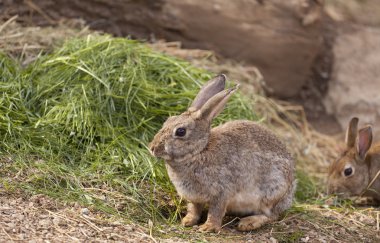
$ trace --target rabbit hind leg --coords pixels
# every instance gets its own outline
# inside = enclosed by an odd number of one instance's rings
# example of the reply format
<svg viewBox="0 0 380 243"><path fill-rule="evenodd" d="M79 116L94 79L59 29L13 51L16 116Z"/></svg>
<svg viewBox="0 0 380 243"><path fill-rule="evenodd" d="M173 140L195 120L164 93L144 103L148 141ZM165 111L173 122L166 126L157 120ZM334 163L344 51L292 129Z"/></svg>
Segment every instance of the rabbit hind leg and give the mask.
<svg viewBox="0 0 380 243"><path fill-rule="evenodd" d="M259 228L265 224L276 220L277 217L269 217L264 214L259 214L261 215L254 215L245 217L241 219L237 227L238 230L241 231L249 231L254 230Z"/></svg>
<svg viewBox="0 0 380 243"><path fill-rule="evenodd" d="M237 227L238 230L243 231L250 231L259 228L265 224L278 220L280 214L286 210L291 207L294 193L296 186L296 181L293 181L291 189L290 187L290 192L287 192L276 205L267 205L267 207L262 208L262 212L266 214L259 214L245 217L241 219Z"/></svg>

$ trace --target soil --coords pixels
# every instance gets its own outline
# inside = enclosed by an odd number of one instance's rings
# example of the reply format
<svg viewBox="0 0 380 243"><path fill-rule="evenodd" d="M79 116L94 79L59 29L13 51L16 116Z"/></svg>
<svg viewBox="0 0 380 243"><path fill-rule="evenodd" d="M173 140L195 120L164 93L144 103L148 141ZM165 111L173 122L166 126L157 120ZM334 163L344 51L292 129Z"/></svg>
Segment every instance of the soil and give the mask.
<svg viewBox="0 0 380 243"><path fill-rule="evenodd" d="M221 242L269 242L273 243L280 242L344 242L344 239L360 240L362 242L375 242L380 236L375 232L376 222L372 216L368 216L360 212L346 216L335 213L327 208L315 208L310 210L316 213L287 215L277 223L267 225L258 231L242 233L235 230L237 220L233 218L226 219L224 229L218 234L205 234L197 231L197 226L187 230L183 230L177 225L151 234L149 228L126 222L121 222L104 213L86 208L74 203L62 203L43 195L28 195L17 192L10 193L0 188L0 242L113 242L183 242L198 241ZM319 224L318 219L329 222L328 226ZM345 226L345 221L351 221L355 223L350 227ZM174 234L184 235L180 238L170 235ZM342 221L341 224L332 223L338 220Z"/></svg>
<svg viewBox="0 0 380 243"><path fill-rule="evenodd" d="M43 195L35 195L30 197L17 193L10 194L5 191L0 189L0 242L89 242L103 242L107 241L118 242L144 242L153 241L150 236L141 226L114 221L107 215L84 208L75 203L66 205L58 202Z"/></svg>

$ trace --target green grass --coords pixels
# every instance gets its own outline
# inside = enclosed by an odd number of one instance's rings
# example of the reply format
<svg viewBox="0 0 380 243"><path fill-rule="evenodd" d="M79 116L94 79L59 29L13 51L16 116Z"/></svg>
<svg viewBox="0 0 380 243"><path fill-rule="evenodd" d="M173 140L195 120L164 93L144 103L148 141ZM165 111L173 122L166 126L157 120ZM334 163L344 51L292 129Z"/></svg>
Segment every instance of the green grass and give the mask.
<svg viewBox="0 0 380 243"><path fill-rule="evenodd" d="M85 38L71 40L50 54L40 56L37 61L22 69L17 62L4 55L0 56L1 73L0 140L0 152L2 157L11 158L10 162L4 163L0 168L0 175L4 178L6 174L17 175L11 183L33 194L42 193L66 201L76 201L124 218L146 223L148 219L169 223L177 220L182 209L181 204L168 178L162 161L158 161L151 157L147 149L147 145L167 117L185 111L187 107L203 83L214 75L194 67L184 61L153 51L145 45L131 40L106 36L89 36ZM237 93L228 104L226 109L215 122L216 124L233 119L257 119L253 112L251 101Z"/></svg>
<svg viewBox="0 0 380 243"><path fill-rule="evenodd" d="M322 188L318 188L318 187L315 182L310 176L310 175L306 173L302 170L297 170L296 172L297 182L297 186L296 190L295 195L296 200L300 202L306 202L311 199L314 200L317 196L318 192Z"/></svg>

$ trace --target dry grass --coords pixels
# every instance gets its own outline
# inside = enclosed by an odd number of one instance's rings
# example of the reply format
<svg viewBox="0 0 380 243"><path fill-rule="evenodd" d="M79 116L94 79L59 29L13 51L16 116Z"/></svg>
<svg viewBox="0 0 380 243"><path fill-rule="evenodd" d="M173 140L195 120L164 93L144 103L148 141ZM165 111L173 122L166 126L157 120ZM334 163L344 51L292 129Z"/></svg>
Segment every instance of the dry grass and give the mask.
<svg viewBox="0 0 380 243"><path fill-rule="evenodd" d="M17 24L17 15L5 22L0 24L0 50L15 58L22 60L21 64L26 65L32 62L38 58L40 53L52 51L51 50L55 47L63 43L66 39L76 37L84 36L90 33L96 33L91 31L84 25L83 21L78 20L74 20L62 22L54 27L24 27Z"/></svg>

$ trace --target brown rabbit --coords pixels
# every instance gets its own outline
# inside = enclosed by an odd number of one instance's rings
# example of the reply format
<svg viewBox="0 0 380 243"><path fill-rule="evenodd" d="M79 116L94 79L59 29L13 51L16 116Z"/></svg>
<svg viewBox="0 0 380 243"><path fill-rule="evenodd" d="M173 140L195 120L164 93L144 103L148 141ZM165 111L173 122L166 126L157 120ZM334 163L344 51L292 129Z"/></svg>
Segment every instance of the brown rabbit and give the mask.
<svg viewBox="0 0 380 243"><path fill-rule="evenodd" d="M198 224L201 216L202 209L208 204L208 215L207 220L199 229L203 231L220 231L223 216L227 213L245 217L241 219L238 225L238 230L247 231L255 229L268 222L278 219L279 214L291 206L295 188L294 171L294 161L284 145L276 136L266 129L251 121L241 120L228 122L215 128L211 128L212 119L222 111L229 98L237 89L236 87L225 90L225 75L219 75L205 84L187 111L178 116L169 117L151 143L150 148L152 154L165 160L169 176L179 194L189 202L187 214L182 221L183 226L192 226Z"/></svg>
<svg viewBox="0 0 380 243"><path fill-rule="evenodd" d="M358 131L358 118L354 117L350 122L346 132L346 148L340 157L330 165L328 176L328 193L336 194L341 197L360 196L365 196L372 197L377 200L380 200L380 176L377 174L380 170L380 144L377 144L371 147L372 141L372 128L368 125Z"/></svg>

